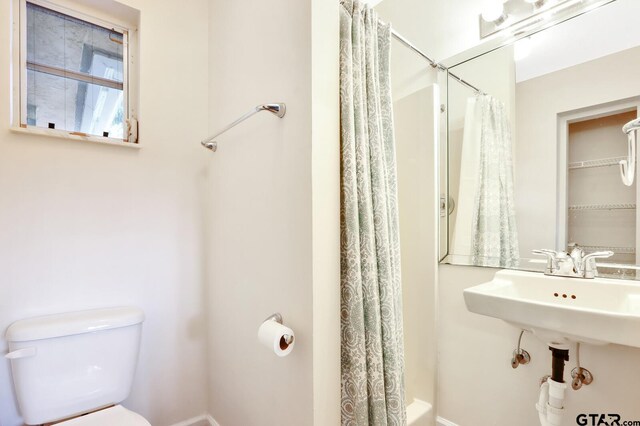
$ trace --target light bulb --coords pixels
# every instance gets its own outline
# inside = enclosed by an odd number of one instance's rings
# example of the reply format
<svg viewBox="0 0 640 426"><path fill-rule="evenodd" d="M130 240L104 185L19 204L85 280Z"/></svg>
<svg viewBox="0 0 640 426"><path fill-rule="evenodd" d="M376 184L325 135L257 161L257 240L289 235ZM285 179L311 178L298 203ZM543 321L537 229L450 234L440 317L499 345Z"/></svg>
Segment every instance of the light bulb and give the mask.
<svg viewBox="0 0 640 426"><path fill-rule="evenodd" d="M482 11L481 15L483 19L487 22L493 22L499 20L503 16L504 10L504 6L502 0L493 0L486 3Z"/></svg>

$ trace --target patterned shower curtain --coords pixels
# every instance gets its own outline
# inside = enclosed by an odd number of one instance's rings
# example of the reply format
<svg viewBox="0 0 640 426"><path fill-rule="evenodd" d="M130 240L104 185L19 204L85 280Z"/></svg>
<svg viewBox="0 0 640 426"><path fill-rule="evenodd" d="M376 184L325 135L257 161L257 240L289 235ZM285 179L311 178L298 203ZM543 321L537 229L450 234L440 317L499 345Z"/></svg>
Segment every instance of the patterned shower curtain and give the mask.
<svg viewBox="0 0 640 426"><path fill-rule="evenodd" d="M476 106L480 121L479 143L478 183L474 205L472 223L472 260L475 265L502 267L516 267L519 261L519 252L514 199L512 145L510 125L504 104L500 101L487 95L477 97Z"/></svg>
<svg viewBox="0 0 640 426"><path fill-rule="evenodd" d="M341 132L341 344L342 426L406 425L406 416L404 394L404 354L403 343L397 186L390 81L390 27L380 22L373 10L354 0L341 0L341 31L340 62Z"/></svg>

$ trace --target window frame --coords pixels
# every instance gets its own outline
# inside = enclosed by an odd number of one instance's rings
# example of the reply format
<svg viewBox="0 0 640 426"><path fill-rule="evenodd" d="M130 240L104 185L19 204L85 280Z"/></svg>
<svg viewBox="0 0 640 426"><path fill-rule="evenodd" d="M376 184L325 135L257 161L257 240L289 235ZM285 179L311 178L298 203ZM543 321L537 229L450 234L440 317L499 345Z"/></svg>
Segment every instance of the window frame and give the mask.
<svg viewBox="0 0 640 426"><path fill-rule="evenodd" d="M15 0L14 4L17 9L14 13L14 32L13 75L19 77L12 82L14 93L12 109L12 131L23 133L46 135L55 137L133 147L140 147L137 135L137 99L131 92L137 88L131 71L133 62L132 50L136 48L137 37L132 37L132 33L137 35L137 29L115 19L111 16L101 17L89 14L79 9L74 2L65 1L33 0ZM124 129L123 138L108 137L61 129L49 129L28 124L27 85L27 2L109 30L121 34L123 41L123 75L122 82L124 119L123 123ZM110 87L102 84L77 79L83 73L61 70L57 70L59 76L98 85L102 87ZM129 124L134 129L129 129Z"/></svg>

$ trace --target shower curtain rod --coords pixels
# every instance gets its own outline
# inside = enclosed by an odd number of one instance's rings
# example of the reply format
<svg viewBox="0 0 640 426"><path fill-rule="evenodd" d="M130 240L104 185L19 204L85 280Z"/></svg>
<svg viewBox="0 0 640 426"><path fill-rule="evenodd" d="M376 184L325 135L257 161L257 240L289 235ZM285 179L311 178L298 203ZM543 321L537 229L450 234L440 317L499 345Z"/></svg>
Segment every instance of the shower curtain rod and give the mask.
<svg viewBox="0 0 640 426"><path fill-rule="evenodd" d="M449 71L449 69L443 65L438 63L423 52L407 39L401 35L396 31L392 27L391 33L394 38L429 62L432 67L438 69L442 71L447 71L450 76L462 84L466 86L471 89L478 94L485 95L485 93L470 83L453 73Z"/></svg>
<svg viewBox="0 0 640 426"><path fill-rule="evenodd" d="M442 71L446 70L446 67L438 63L423 52L407 39L401 35L396 31L392 27L391 32L392 36L394 37L403 44L410 49L428 61L432 67L441 69Z"/></svg>

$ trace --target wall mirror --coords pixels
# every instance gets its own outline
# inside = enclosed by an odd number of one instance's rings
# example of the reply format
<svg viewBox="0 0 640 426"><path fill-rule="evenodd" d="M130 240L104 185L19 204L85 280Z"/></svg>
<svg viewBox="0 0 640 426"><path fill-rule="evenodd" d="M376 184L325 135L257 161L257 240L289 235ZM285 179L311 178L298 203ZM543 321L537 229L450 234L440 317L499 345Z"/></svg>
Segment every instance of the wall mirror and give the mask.
<svg viewBox="0 0 640 426"><path fill-rule="evenodd" d="M544 29L534 30L497 48L486 42L485 52L478 52L479 48L448 61L449 73L442 85L446 87L446 112L442 113L448 134L441 151L441 203L440 252L443 263L509 268L537 271L544 270L546 260L531 253L533 249L569 250L576 243L587 252L611 250L615 255L598 262L599 275L636 279L640 239L637 204L639 188L635 168L635 131L625 134L622 126L640 116L640 28L635 21L640 14L640 3L636 0L615 0ZM460 78L477 89L461 83Z"/></svg>

